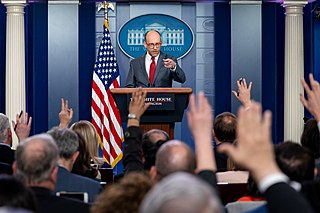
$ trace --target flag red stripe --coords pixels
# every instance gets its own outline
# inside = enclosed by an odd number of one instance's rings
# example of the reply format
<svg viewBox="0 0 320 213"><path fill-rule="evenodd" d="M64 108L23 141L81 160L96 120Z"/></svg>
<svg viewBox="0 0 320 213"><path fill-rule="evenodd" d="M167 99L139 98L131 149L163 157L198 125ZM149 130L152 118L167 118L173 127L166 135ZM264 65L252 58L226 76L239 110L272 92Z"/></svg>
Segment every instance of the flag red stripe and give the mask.
<svg viewBox="0 0 320 213"><path fill-rule="evenodd" d="M114 148L111 143L110 140L110 135L105 126L107 124L103 125L103 130L104 136L110 146L110 153L114 159L117 155L116 154ZM111 119L110 115L109 110L106 109L108 109L104 102L103 103L103 104L105 108L104 112L109 122L111 121ZM114 137L117 136L116 130L115 132L114 130L114 126L109 123L109 129L110 129L112 134ZM118 146L119 146L117 142L117 139L116 142Z"/></svg>
<svg viewBox="0 0 320 213"><path fill-rule="evenodd" d="M122 141L113 125L110 123L111 119L111 116L108 107L104 101L102 101L102 103L104 107L104 113L106 117L109 122L109 125L108 125L112 135L114 136L115 141L119 148L121 145ZM110 135L106 127L104 126L107 124L104 124L102 114L99 114L102 116L99 116L100 120L102 120L103 126L103 135L110 147L110 153L114 159L117 157L117 153L116 153L114 148L111 142L110 141ZM103 92L102 94L97 84L94 81L93 85L93 89L94 91L98 90L99 92L99 99L101 100L105 100L104 97ZM110 102L111 107L114 107L113 110L114 112L119 110L115 107L114 100L113 102L114 103ZM117 120L119 123L120 116L118 116ZM110 91L107 91L107 93L109 97ZM99 110L100 112L100 108L98 108Z"/></svg>
<svg viewBox="0 0 320 213"><path fill-rule="evenodd" d="M92 122L96 129L102 143L102 146L100 146L103 152L103 154L108 162L110 162L110 157L105 148L103 145L103 140L104 136L103 136L101 127L98 125L94 119L93 117ZM100 122L102 126L103 120L102 120L103 118L102 113L100 109L97 105L93 99L92 102L92 107L95 112L97 115Z"/></svg>
<svg viewBox="0 0 320 213"><path fill-rule="evenodd" d="M119 111L116 105L115 101L112 96L110 91L108 89L107 93L110 104L110 106L111 106L118 123L121 123L121 119Z"/></svg>

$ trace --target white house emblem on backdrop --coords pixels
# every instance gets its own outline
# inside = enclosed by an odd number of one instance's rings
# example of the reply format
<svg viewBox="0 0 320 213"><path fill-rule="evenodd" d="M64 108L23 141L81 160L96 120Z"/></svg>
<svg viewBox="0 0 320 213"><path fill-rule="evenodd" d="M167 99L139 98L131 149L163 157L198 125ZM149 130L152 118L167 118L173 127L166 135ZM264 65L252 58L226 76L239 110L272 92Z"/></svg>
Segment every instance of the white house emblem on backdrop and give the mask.
<svg viewBox="0 0 320 213"><path fill-rule="evenodd" d="M183 21L171 16L160 14L150 14L148 15L139 16L135 18L130 20L123 25L119 31L118 38L119 45L122 51L131 58L135 58L140 56L146 51L143 45L144 41L144 34L151 29L156 30L161 34L162 44L161 51L172 55L178 58L178 59L184 57L191 49L193 45L194 39L193 33L190 27Z"/></svg>

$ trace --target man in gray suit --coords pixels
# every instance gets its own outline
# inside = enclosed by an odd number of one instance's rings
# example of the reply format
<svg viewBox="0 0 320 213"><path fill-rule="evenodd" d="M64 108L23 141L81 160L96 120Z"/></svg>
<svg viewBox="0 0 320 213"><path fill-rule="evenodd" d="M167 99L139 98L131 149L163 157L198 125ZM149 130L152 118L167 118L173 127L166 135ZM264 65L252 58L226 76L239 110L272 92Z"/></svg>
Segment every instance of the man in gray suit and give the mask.
<svg viewBox="0 0 320 213"><path fill-rule="evenodd" d="M160 49L162 44L161 37L160 33L155 30L151 30L147 32L146 31L144 45L147 50L146 54L134 59L130 62L130 67L126 82L126 87L132 88L135 87L172 87L172 79L180 83L184 83L186 79L184 71L180 68L175 57L161 52Z"/></svg>
<svg viewBox="0 0 320 213"><path fill-rule="evenodd" d="M100 191L102 191L102 188L98 182L92 179L71 173L73 165L77 158L79 154L78 148L79 144L78 137L76 133L69 129L65 128L59 128L55 127L47 132L51 135L59 149L59 155L57 181L55 188L55 192L67 191L68 192L88 192L89 203L93 202Z"/></svg>

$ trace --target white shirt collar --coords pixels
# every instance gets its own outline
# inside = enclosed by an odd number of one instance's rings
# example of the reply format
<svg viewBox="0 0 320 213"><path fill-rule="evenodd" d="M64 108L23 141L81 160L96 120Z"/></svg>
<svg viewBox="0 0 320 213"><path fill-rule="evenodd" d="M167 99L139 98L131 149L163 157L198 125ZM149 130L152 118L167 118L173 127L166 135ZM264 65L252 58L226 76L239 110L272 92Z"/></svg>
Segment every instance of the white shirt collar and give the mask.
<svg viewBox="0 0 320 213"><path fill-rule="evenodd" d="M150 61L151 61L152 56L147 52L146 57L147 60ZM155 57L155 61L156 63L160 55L160 51L159 54Z"/></svg>

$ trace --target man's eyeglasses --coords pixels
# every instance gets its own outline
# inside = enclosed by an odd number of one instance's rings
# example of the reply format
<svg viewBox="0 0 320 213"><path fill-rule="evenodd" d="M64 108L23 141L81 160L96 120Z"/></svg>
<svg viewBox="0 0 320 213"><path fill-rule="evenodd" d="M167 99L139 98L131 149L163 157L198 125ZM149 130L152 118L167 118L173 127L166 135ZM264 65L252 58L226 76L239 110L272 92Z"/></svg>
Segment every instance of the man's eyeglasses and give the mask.
<svg viewBox="0 0 320 213"><path fill-rule="evenodd" d="M156 48L160 47L162 43L160 42L158 43L147 43L148 47L152 48L156 47Z"/></svg>

